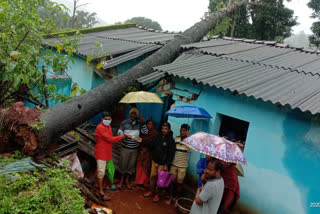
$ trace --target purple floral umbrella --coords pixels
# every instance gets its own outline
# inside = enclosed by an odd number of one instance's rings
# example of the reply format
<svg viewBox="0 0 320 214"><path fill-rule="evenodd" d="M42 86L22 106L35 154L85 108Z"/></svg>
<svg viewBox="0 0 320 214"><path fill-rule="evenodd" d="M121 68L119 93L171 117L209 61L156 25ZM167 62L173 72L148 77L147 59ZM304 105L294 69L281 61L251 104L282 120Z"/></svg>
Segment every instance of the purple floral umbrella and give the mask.
<svg viewBox="0 0 320 214"><path fill-rule="evenodd" d="M197 132L189 137L182 141L182 144L184 144L196 151L216 158L224 161L234 163L247 165L246 159L245 158L241 150L238 146L238 145L221 137L203 132Z"/></svg>

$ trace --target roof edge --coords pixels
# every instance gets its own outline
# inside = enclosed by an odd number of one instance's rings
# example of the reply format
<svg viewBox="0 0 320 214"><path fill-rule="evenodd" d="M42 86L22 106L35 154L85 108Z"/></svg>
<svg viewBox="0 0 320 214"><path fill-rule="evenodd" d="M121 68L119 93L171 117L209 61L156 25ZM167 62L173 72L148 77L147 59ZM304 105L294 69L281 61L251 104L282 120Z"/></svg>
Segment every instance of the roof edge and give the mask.
<svg viewBox="0 0 320 214"><path fill-rule="evenodd" d="M125 24L119 24L104 26L96 27L92 28L88 28L71 30L63 32L64 31L60 32L49 34L44 35L45 40L46 39L55 37L59 35L72 35L76 33L77 32L79 32L83 34L88 33L104 31L111 30L119 29L123 29L127 28L136 27L136 24L134 23L127 23Z"/></svg>

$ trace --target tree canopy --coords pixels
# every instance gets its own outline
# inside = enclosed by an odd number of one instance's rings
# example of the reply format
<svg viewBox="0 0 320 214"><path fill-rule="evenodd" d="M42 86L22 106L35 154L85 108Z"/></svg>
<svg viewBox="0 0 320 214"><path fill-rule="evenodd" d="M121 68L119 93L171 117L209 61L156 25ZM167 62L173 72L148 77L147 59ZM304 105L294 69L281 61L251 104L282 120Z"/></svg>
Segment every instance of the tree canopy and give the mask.
<svg viewBox="0 0 320 214"><path fill-rule="evenodd" d="M308 4L308 5L313 11L311 17L317 20L317 21L314 22L311 28L313 35L309 37L310 42L311 46L315 46L318 50L320 46L320 1L318 0L310 0L310 1Z"/></svg>
<svg viewBox="0 0 320 214"><path fill-rule="evenodd" d="M232 16L225 19L220 24L211 34L220 34L226 36L230 36L234 37L264 40L272 40L281 41L290 36L292 27L297 24L296 17L293 17L294 11L285 7L284 0L250 0L249 4L241 6ZM226 6L231 0L209 0L209 13L214 12Z"/></svg>
<svg viewBox="0 0 320 214"><path fill-rule="evenodd" d="M80 0L76 0L75 3L74 7L72 10L72 15L69 14L69 9L62 5L57 6L53 1L49 0L43 0L39 2L39 5L37 9L37 12L42 19L52 19L54 20L57 27L62 28L71 28L76 29L89 28L94 27L94 25L98 23L97 18L97 14L94 12L92 13L81 10L78 8L84 5L78 4Z"/></svg>
<svg viewBox="0 0 320 214"><path fill-rule="evenodd" d="M125 23L130 22L140 25L144 25L143 26L157 30L162 30L161 25L159 23L148 18L142 17L133 17L133 18L126 20Z"/></svg>
<svg viewBox="0 0 320 214"><path fill-rule="evenodd" d="M45 91L49 93L51 99L55 99L55 93L56 89L54 85L47 85L42 82L43 75L47 72L39 67L41 61L47 69L50 66L51 72L56 73L66 69L70 61L72 61L72 55L77 45L75 40L62 39L61 43L57 44L57 49L60 54L55 54L51 51L46 49L42 44L45 35L57 30L56 29L55 19L50 16L45 16L42 19L37 11L41 4L38 0L0 0L0 39L1 37L0 47L0 106L4 107L17 99L26 99L33 102L42 103L38 100L43 95ZM48 13L55 13L63 10L63 6L52 2L46 9ZM32 88L38 88L40 93L33 94Z"/></svg>

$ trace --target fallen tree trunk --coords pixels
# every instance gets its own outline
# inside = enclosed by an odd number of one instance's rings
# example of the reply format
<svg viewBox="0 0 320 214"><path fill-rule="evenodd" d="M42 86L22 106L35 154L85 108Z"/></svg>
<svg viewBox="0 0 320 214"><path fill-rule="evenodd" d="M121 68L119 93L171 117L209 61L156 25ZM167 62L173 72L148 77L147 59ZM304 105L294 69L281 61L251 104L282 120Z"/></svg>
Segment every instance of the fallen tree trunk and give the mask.
<svg viewBox="0 0 320 214"><path fill-rule="evenodd" d="M41 120L45 121L45 126L40 133L40 139L47 145L54 139L62 135L86 121L100 112L118 102L123 95L122 93L130 86L134 84L137 79L152 72L152 67L170 63L178 56L181 45L200 41L205 35L219 23L222 19L231 14L241 5L247 1L242 1L234 4L231 4L223 10L216 12L205 19L197 23L179 35L155 53L125 73L120 75L92 90L80 96L49 109L41 115Z"/></svg>

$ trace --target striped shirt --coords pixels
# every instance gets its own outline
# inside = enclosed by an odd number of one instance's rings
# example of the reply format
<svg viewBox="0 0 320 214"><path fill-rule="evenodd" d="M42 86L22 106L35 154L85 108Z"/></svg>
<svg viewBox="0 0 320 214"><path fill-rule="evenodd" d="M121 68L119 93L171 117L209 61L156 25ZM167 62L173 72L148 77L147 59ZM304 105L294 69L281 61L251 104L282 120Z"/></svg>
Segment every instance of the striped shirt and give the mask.
<svg viewBox="0 0 320 214"><path fill-rule="evenodd" d="M176 148L176 150L173 162L172 164L177 167L186 168L188 167L188 164L189 154L192 150L185 145L180 143L182 140L180 136L179 136L175 138Z"/></svg>
<svg viewBox="0 0 320 214"><path fill-rule="evenodd" d="M125 148L132 149L138 148L140 144L134 139L139 138L140 132L144 134L148 134L148 130L146 124L136 120L132 123L129 118L128 120L125 120L121 123L120 128L118 132L118 135L124 135L122 134L131 135L132 137L132 139L124 139L122 140L122 144Z"/></svg>

